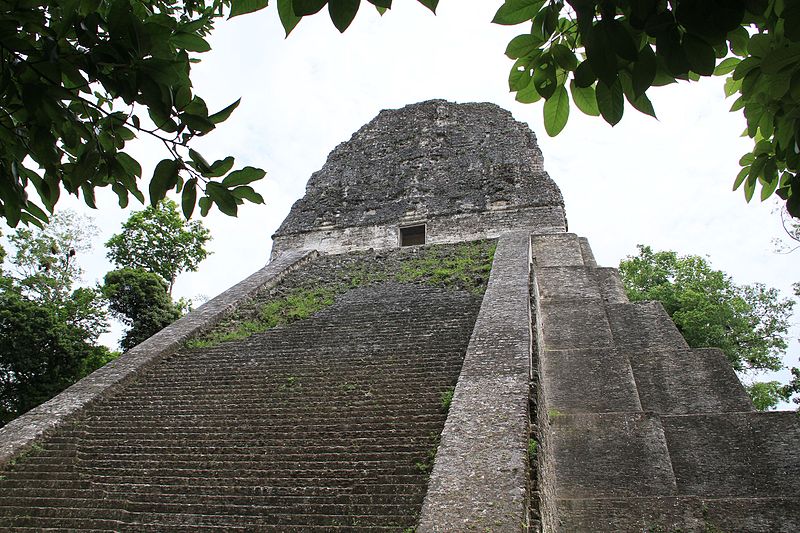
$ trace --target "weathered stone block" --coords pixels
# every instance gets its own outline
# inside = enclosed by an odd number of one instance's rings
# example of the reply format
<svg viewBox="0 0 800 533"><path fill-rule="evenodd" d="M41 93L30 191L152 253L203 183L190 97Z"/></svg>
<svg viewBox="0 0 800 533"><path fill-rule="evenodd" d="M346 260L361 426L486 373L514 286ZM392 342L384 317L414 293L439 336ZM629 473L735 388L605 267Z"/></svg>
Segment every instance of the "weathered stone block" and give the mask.
<svg viewBox="0 0 800 533"><path fill-rule="evenodd" d="M663 416L662 420L680 494L708 497L776 497L800 493L800 449L797 445L800 440L800 420L795 412L739 413L675 416Z"/></svg>
<svg viewBox="0 0 800 533"><path fill-rule="evenodd" d="M695 350L652 350L628 352L643 409L665 414L678 414L747 411L753 411L752 403L724 354L719 349L697 349Z"/></svg>
<svg viewBox="0 0 800 533"><path fill-rule="evenodd" d="M676 494L676 486L663 429L658 417L644 413L566 414L556 411L549 411L549 425L551 452L555 462L555 478L549 481L556 484L558 498L669 496Z"/></svg>
<svg viewBox="0 0 800 533"><path fill-rule="evenodd" d="M591 300L577 302L572 300L549 300L540 302L539 306L541 317L545 349L553 350L589 348L607 348L612 346L613 340L602 302Z"/></svg>
<svg viewBox="0 0 800 533"><path fill-rule="evenodd" d="M574 234L564 233L559 234L545 235L536 234L532 236L532 255L534 263L534 268L538 267L561 266L584 266L583 254L578 237Z"/></svg>
<svg viewBox="0 0 800 533"><path fill-rule="evenodd" d="M538 267L534 269L537 285L539 298L546 300L581 300L590 299L599 301L601 297L596 281L590 268L581 266L560 266L558 267Z"/></svg>
<svg viewBox="0 0 800 533"><path fill-rule="evenodd" d="M614 336L614 341L617 347L629 351L656 349L688 349L688 345L661 304L657 302L638 302L626 304L611 304L607 306L608 319Z"/></svg>
<svg viewBox="0 0 800 533"><path fill-rule="evenodd" d="M540 353L540 364L542 368L541 380L544 388L547 407L563 413L587 413L641 411L638 394L631 369L627 359L613 348L596 349L544 351Z"/></svg>

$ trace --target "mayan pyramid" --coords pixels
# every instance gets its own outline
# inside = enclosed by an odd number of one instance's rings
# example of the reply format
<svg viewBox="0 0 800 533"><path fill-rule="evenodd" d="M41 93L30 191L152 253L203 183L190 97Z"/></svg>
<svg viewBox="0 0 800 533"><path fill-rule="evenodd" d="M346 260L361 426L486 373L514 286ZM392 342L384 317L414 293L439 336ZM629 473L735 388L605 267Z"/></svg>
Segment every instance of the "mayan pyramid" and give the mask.
<svg viewBox="0 0 800 533"><path fill-rule="evenodd" d="M264 268L55 397L0 429L0 529L7 531L170 531L617 532L800 532L800 423L795 412L756 412L727 360L718 349L690 349L659 303L628 303L615 269L596 266L587 240L569 233L561 193L547 173L533 132L493 104L457 104L436 100L383 112L335 149L274 236L272 258Z"/></svg>

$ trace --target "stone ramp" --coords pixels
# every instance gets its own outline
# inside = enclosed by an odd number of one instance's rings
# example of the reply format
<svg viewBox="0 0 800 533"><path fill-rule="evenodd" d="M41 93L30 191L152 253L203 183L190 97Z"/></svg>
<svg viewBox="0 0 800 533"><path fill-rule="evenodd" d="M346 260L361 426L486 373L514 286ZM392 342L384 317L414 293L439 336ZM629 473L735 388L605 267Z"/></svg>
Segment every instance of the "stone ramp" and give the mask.
<svg viewBox="0 0 800 533"><path fill-rule="evenodd" d="M537 310L539 390L539 485L542 489L542 521L545 531L579 532L787 532L800 530L800 449L800 420L795 413L757 413L727 360L718 349L690 349L660 304L654 302L628 303L615 270L597 267L586 241L570 234L533 236L534 305Z"/></svg>
<svg viewBox="0 0 800 533"><path fill-rule="evenodd" d="M446 414L440 395L455 386L481 299L465 292L408 284L380 283L346 292L333 306L311 318L241 340L201 349L181 349L111 396L99 401L0 473L0 528L21 530L218 531L399 531L415 525L425 492L429 470Z"/></svg>

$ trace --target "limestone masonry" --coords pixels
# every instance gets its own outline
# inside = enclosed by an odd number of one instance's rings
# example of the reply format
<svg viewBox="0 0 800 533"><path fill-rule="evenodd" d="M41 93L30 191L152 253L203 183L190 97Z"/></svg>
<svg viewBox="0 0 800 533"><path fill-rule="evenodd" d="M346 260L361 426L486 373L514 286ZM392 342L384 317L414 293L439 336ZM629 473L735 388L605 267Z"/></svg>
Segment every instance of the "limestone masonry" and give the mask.
<svg viewBox="0 0 800 533"><path fill-rule="evenodd" d="M545 172L533 132L496 106L433 100L382 113L332 152L274 237L273 259L265 268L0 431L0 529L12 531L226 531L483 532L796 533L800 528L800 418L793 412L757 413L721 350L689 348L659 303L628 303L615 269L597 267L587 240L567 232L561 192Z"/></svg>

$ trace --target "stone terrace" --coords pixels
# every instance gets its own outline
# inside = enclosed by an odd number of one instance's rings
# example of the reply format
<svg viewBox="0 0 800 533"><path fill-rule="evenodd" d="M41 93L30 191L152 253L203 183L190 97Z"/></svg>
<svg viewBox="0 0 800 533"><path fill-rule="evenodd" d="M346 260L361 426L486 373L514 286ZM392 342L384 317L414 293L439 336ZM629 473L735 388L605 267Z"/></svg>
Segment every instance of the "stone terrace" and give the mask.
<svg viewBox="0 0 800 533"><path fill-rule="evenodd" d="M233 530L286 531L399 531L416 525L437 443L447 414L441 396L455 386L481 299L473 293L419 284L384 281L353 289L338 297L334 305L310 318L239 340L198 349L181 349L105 399L99 400L5 468L0 481L0 527L13 530L229 531ZM314 271L314 261L297 275L307 276Z"/></svg>

